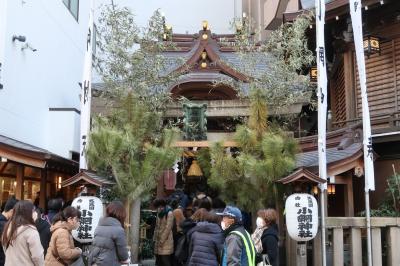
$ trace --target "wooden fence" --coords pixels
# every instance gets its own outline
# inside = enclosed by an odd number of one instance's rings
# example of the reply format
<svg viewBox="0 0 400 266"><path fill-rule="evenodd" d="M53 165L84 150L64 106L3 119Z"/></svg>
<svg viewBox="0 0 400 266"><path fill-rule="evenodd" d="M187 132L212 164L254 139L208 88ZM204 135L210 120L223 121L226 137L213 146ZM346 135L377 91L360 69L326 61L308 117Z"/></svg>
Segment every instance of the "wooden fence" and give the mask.
<svg viewBox="0 0 400 266"><path fill-rule="evenodd" d="M346 265L359 266L367 265L366 222L365 218L361 217L326 217L326 228L327 235L326 239L327 259L327 266L342 266ZM384 217L371 217L372 248L373 266L379 266L383 265L394 266L400 266L400 218ZM308 243L308 265L320 266L322 259L321 236L319 231L317 237L310 243ZM291 266L299 265L296 259L297 243L289 239L286 239L286 265Z"/></svg>

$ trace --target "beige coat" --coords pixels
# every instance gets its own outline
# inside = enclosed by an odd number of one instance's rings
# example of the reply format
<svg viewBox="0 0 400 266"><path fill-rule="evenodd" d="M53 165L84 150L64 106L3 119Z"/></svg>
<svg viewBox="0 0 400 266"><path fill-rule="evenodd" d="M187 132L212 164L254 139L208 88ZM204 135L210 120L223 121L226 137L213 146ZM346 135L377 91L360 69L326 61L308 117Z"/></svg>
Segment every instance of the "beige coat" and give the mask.
<svg viewBox="0 0 400 266"><path fill-rule="evenodd" d="M74 247L74 245L71 233L72 228L71 225L66 222L59 221L50 228L52 234L45 260L45 266L61 266L65 265L60 261L60 259L67 264L70 264L76 260L80 256L81 252L79 249ZM57 256L58 253L59 259Z"/></svg>
<svg viewBox="0 0 400 266"><path fill-rule="evenodd" d="M20 226L17 230L17 237L12 243L5 251L5 266L27 265L40 266L44 266L44 257L43 248L41 244L39 234L35 226L31 225Z"/></svg>
<svg viewBox="0 0 400 266"><path fill-rule="evenodd" d="M155 230L154 235L155 244L154 249L154 253L157 255L168 255L173 254L174 250L174 246L172 230L174 221L174 216L171 210L167 215L162 218L157 217L157 221Z"/></svg>

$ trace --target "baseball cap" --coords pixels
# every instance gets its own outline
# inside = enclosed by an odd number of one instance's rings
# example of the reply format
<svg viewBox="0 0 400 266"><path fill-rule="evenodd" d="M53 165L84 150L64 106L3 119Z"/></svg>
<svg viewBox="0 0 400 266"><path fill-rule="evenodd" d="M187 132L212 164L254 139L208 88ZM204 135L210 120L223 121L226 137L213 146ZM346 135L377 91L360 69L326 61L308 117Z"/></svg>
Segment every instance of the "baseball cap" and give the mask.
<svg viewBox="0 0 400 266"><path fill-rule="evenodd" d="M228 216L233 218L238 221L242 221L242 216L241 212L237 207L231 206L227 206L222 213L217 213L217 215L224 216Z"/></svg>

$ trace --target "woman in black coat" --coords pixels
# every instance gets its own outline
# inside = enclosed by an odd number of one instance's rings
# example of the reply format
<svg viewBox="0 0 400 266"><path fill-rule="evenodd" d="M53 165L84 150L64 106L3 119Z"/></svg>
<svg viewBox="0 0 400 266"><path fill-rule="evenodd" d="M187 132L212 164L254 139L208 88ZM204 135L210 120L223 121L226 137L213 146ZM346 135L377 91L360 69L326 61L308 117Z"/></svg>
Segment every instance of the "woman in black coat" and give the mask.
<svg viewBox="0 0 400 266"><path fill-rule="evenodd" d="M106 216L100 219L99 223L95 231L91 250L89 256L89 261L88 265L107 266L119 266L122 264L126 264L129 262L129 258L125 233L123 225L126 215L125 209L122 203L118 201L114 201L107 206L106 211Z"/></svg>
<svg viewBox="0 0 400 266"><path fill-rule="evenodd" d="M256 249L259 254L267 255L270 263L273 266L279 266L279 248L278 246L279 238L278 228L276 223L277 215L276 211L273 209L262 209L257 212L257 228L252 237Z"/></svg>
<svg viewBox="0 0 400 266"><path fill-rule="evenodd" d="M210 213L206 214L206 221L198 222L195 227L191 229L191 236L189 248L189 253L188 266L201 266L199 265L218 266L219 264L220 256L224 241L224 236L221 227L216 223L219 219L219 217Z"/></svg>

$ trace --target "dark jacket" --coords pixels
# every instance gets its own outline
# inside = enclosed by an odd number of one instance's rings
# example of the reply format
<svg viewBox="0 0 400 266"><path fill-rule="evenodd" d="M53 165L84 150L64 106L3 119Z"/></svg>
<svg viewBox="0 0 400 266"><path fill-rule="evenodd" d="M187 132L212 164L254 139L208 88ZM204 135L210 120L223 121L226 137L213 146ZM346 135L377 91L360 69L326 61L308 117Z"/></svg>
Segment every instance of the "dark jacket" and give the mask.
<svg viewBox="0 0 400 266"><path fill-rule="evenodd" d="M49 210L47 216L48 221L51 225L53 223L53 219L54 217L58 212L53 210Z"/></svg>
<svg viewBox="0 0 400 266"><path fill-rule="evenodd" d="M218 266L219 264L219 259L222 249L224 241L224 236L222 231L219 225L213 223L203 222L199 222L192 230L191 239L189 249L189 260L188 265L191 266L201 266L199 265Z"/></svg>
<svg viewBox="0 0 400 266"><path fill-rule="evenodd" d="M278 243L279 239L278 228L276 224L275 224L265 229L262 235L261 240L263 248L263 254L267 254L270 262L273 266L278 266L279 264L278 256L279 252Z"/></svg>
<svg viewBox="0 0 400 266"><path fill-rule="evenodd" d="M2 214L0 214L0 236L2 235L4 227L7 222L7 221L6 217ZM5 262L5 256L3 248L0 248L0 266L4 266Z"/></svg>
<svg viewBox="0 0 400 266"><path fill-rule="evenodd" d="M249 266L252 264L250 263L251 259L247 254L246 250L245 245L241 237L232 231L239 231L243 235L244 235L247 240L248 245L251 256L255 259L255 249L252 241L250 236L247 232L242 225L234 224L224 231L225 239L223 250L222 261L221 266Z"/></svg>
<svg viewBox="0 0 400 266"><path fill-rule="evenodd" d="M45 220L39 217L38 218L35 223L37 229L39 233L41 243L43 247L44 251L44 255L46 255L47 250L49 246L50 238L51 240L50 224Z"/></svg>
<svg viewBox="0 0 400 266"><path fill-rule="evenodd" d="M94 234L94 238L92 243L92 247L89 256L89 264L87 265L97 264L97 266L119 266L121 261L126 261L128 258L128 253L126 237L125 232L120 222L116 219L112 217L104 217L100 219L100 220Z"/></svg>

